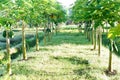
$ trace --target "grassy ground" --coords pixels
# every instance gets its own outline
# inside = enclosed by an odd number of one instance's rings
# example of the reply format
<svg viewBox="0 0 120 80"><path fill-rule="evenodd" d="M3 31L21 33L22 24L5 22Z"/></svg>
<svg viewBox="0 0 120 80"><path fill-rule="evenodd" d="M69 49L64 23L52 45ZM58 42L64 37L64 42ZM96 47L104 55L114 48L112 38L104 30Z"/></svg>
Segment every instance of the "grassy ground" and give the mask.
<svg viewBox="0 0 120 80"><path fill-rule="evenodd" d="M117 69L117 75L111 76L107 76L104 71L107 69L108 65L108 56L109 50L104 47L102 47L102 53L101 57L98 57L97 52L97 50L93 51L90 50L93 48L93 47L89 41L88 43L88 41L82 33L79 33L75 30L74 32L70 30L63 30L65 31L60 31L58 34L53 36L52 40L48 42L46 46L45 47L41 41L40 47L40 51L36 52L34 47L29 52L27 52L29 59L26 61L22 61L22 55L17 59L12 62L12 69L13 75L11 76L11 80L120 80L120 69L119 71L120 65L120 58L116 57L118 56L113 55L113 67L116 71ZM1 77L0 80L5 80L5 76L3 77Z"/></svg>

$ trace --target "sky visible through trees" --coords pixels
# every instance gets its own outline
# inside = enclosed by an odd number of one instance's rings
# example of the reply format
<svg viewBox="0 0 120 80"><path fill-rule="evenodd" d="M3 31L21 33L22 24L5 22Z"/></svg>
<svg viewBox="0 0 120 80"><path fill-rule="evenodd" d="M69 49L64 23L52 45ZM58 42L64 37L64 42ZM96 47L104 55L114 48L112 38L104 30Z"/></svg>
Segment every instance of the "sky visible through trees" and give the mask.
<svg viewBox="0 0 120 80"><path fill-rule="evenodd" d="M70 7L70 5L74 3L76 0L56 0L61 3L66 7L68 7L66 8Z"/></svg>

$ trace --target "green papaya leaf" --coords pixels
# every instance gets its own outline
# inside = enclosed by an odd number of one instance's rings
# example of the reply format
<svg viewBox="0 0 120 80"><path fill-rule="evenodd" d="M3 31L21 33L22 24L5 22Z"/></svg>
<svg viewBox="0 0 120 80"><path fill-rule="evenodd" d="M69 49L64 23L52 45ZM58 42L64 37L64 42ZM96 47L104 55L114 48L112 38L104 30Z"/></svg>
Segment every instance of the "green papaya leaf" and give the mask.
<svg viewBox="0 0 120 80"><path fill-rule="evenodd" d="M15 37L14 36L14 33L11 29L8 33L8 37L11 38ZM5 39L6 37L6 30L4 30L2 35Z"/></svg>
<svg viewBox="0 0 120 80"><path fill-rule="evenodd" d="M108 38L110 39L114 39L116 37L120 36L120 24L119 24L115 27L110 28L109 32L108 33Z"/></svg>

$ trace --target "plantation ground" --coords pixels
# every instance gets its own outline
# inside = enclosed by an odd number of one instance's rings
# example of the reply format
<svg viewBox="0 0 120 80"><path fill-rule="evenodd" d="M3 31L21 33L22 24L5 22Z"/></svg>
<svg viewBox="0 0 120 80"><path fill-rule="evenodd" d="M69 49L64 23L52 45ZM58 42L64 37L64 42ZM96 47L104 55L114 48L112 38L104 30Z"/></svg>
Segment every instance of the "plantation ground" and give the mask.
<svg viewBox="0 0 120 80"><path fill-rule="evenodd" d="M31 49L27 52L29 59L26 61L22 61L22 55L20 56L16 59L12 61L12 69L13 75L11 76L11 80L120 80L120 58L115 55L113 55L113 69L117 70L117 75L111 76L107 76L104 71L107 69L108 65L108 58L109 52L107 48L103 47L102 48L102 53L100 57L98 57L97 52L97 50L93 51L90 50L93 48L93 47L89 41L88 41L82 33L80 33L76 30L61 30L58 34L53 36L51 40L49 42L48 41L46 46L45 47L42 41L40 44L40 49L39 51L35 51L35 47ZM0 80L4 80L5 79L5 75L4 77L1 77Z"/></svg>

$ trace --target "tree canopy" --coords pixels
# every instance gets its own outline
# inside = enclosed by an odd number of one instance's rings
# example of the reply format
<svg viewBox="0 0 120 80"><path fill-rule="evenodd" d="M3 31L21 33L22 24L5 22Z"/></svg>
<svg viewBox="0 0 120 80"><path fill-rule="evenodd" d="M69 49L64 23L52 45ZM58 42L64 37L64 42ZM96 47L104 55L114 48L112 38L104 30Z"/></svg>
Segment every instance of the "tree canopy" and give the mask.
<svg viewBox="0 0 120 80"><path fill-rule="evenodd" d="M119 15L120 17L119 11L120 13L120 6L119 8L120 2L119 0L83 0L85 1L80 0L76 0L76 1L73 7L72 8L72 16L71 16L74 21L77 22L83 21L94 20L98 25L103 23L103 21L107 21L112 27L114 25L112 24L116 21L119 21L120 19Z"/></svg>
<svg viewBox="0 0 120 80"><path fill-rule="evenodd" d="M26 0L28 1L22 0L0 0L0 21L1 25L4 21L2 21L8 19L9 21L13 20L17 21L16 22L20 20L24 20L25 22L29 24L30 23L34 25L39 24L42 22L46 21L48 17L52 19L55 22L61 22L65 21L66 17L66 12L60 3L55 0ZM9 20L10 19L12 20Z"/></svg>

